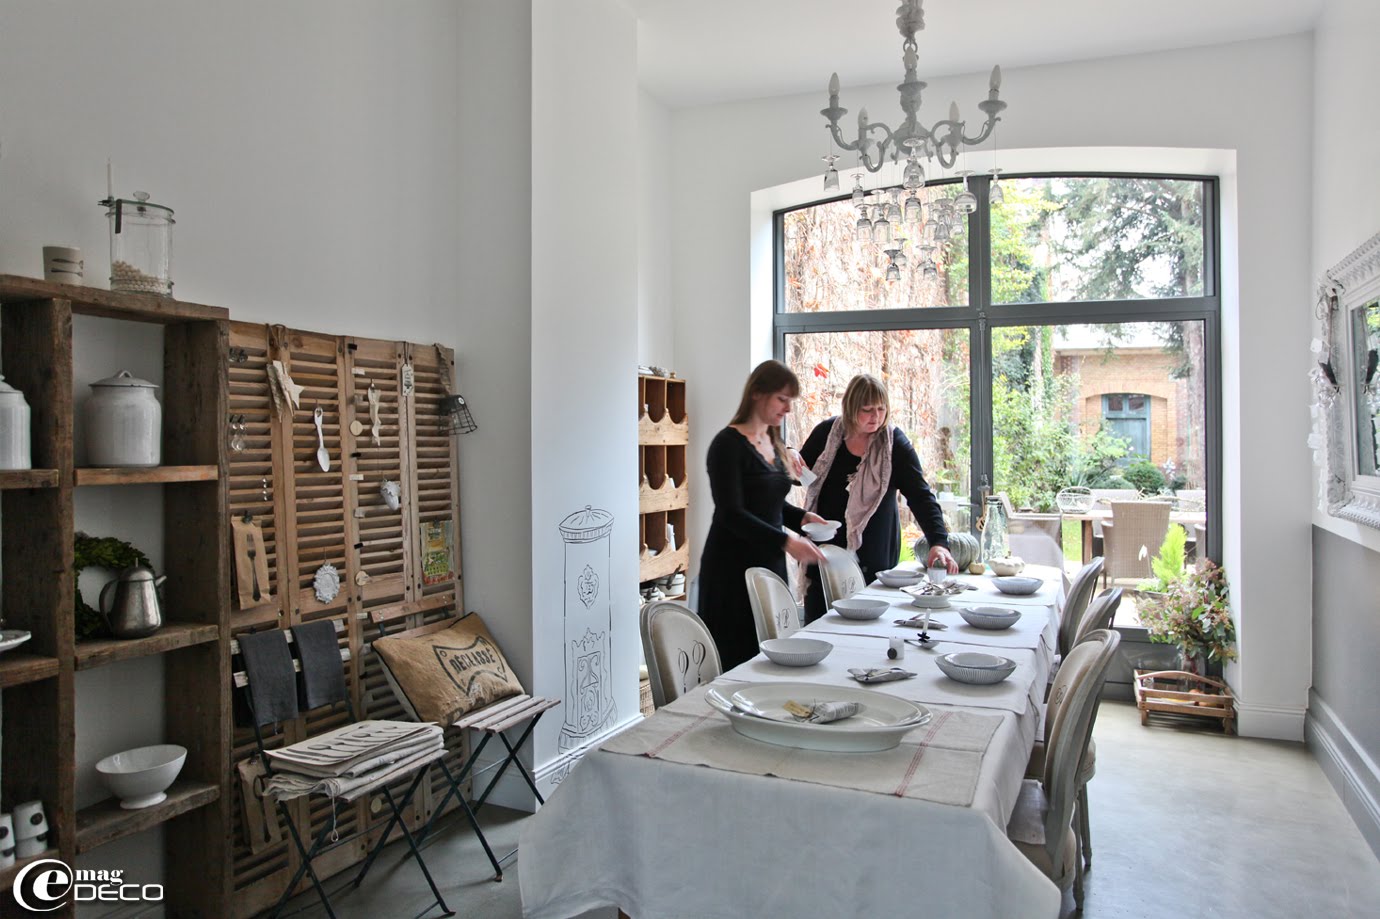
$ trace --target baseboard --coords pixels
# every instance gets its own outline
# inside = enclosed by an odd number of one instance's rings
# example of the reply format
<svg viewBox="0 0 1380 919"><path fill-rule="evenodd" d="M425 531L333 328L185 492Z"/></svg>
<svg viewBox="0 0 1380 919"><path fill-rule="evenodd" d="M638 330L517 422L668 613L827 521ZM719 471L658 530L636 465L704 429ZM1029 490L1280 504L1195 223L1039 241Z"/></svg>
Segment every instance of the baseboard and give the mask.
<svg viewBox="0 0 1380 919"><path fill-rule="evenodd" d="M543 797L548 797L566 776L577 761L589 750L629 725L641 720L643 716L639 713L613 725L608 729L576 748L565 752L533 769L533 777ZM497 805L529 813L535 812L537 805L536 800L520 773L511 766L495 786L488 801ZM479 794L488 783L489 778L478 774L481 770L488 772L482 765L476 771L474 794ZM497 766L495 762L488 765L490 770Z"/></svg>
<svg viewBox="0 0 1380 919"><path fill-rule="evenodd" d="M1237 722L1237 732L1240 736L1296 742L1303 742L1305 738L1306 709L1301 706L1277 706L1252 704L1243 700L1238 696L1236 700Z"/></svg>
<svg viewBox="0 0 1380 919"><path fill-rule="evenodd" d="M1380 858L1380 768L1327 704L1312 691L1307 726L1307 744L1353 820L1376 856Z"/></svg>

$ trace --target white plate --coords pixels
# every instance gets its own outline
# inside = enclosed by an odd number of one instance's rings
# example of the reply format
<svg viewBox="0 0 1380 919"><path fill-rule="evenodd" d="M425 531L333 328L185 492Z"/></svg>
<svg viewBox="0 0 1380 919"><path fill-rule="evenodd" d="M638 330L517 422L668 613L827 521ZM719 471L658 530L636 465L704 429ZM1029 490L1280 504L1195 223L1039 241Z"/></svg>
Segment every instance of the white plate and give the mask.
<svg viewBox="0 0 1380 919"><path fill-rule="evenodd" d="M22 644L31 638L31 632L20 630L5 629L0 631L0 652L8 650Z"/></svg>
<svg viewBox="0 0 1380 919"><path fill-rule="evenodd" d="M832 539L843 524L838 521L827 521L823 523L807 523L802 525L801 530L815 542L825 542Z"/></svg>
<svg viewBox="0 0 1380 919"><path fill-rule="evenodd" d="M776 745L833 752L872 752L894 748L905 734L928 721L932 715L926 707L894 696L859 688L826 686L816 684L779 682L750 685L727 697L719 687L711 686L705 696L707 702L726 716L734 730L747 737ZM864 706L861 712L847 719L827 724L775 720L747 714L735 709L735 700L770 715L784 715L784 703L791 700L805 704L821 701L858 701Z"/></svg>

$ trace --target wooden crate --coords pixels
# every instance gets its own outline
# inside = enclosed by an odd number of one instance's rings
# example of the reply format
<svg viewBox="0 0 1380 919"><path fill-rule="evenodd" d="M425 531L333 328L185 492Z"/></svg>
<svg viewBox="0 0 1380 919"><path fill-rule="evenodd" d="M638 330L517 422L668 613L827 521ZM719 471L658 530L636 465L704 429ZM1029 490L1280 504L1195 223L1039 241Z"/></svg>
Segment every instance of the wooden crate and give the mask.
<svg viewBox="0 0 1380 919"><path fill-rule="evenodd" d="M1184 671L1149 671L1137 669L1134 673L1133 688L1136 702L1140 712L1142 725L1147 725L1152 712L1221 720L1225 734L1235 734L1234 697L1229 687L1221 681Z"/></svg>

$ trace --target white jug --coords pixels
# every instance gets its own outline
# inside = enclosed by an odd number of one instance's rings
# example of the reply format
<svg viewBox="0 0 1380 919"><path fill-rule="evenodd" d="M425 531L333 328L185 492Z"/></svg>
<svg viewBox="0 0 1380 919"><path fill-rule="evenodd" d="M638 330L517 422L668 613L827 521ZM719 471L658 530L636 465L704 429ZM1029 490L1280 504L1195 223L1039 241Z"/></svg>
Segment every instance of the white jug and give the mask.
<svg viewBox="0 0 1380 919"><path fill-rule="evenodd" d="M135 377L126 370L116 375L90 384L93 391L84 408L88 465L99 467L157 467L161 460L161 407L154 394L155 384Z"/></svg>

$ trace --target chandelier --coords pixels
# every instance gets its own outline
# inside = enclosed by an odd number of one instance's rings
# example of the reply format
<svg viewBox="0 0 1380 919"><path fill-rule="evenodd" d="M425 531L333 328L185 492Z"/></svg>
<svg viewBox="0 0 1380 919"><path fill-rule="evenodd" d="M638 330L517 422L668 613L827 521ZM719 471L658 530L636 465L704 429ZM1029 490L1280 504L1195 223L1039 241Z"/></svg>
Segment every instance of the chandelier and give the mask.
<svg viewBox="0 0 1380 919"><path fill-rule="evenodd" d="M839 106L839 79L837 73L830 75L828 107L821 110L835 146L857 154L859 166L877 174L887 163L905 162L900 187L869 193L862 187L862 174L856 175L852 198L860 213L856 231L859 240L870 239L881 244L889 262L886 277L895 281L907 263L903 224L918 225L922 218L922 204L919 193L926 181L922 160L946 169L954 167L962 147L979 145L988 139L1007 104L999 98L1001 75L999 66L992 67L988 97L976 105L987 118L977 136L968 136L956 102L949 105L948 117L926 128L917 117L926 83L918 79L916 33L924 28L923 0L903 0L897 11L897 26L903 38L904 81L897 87L905 118L896 128L870 121L866 107L859 112L856 139L845 141L839 123L848 110ZM926 274L936 273L932 255L964 218L976 209L976 198L966 187L967 170L958 172L964 179L964 190L953 199L940 199L930 206L928 239L923 240L920 253ZM824 190L838 190L840 180L835 164L841 156L831 153L825 156ZM1000 201L1000 187L993 181L993 203ZM994 180L1000 170L992 169Z"/></svg>

